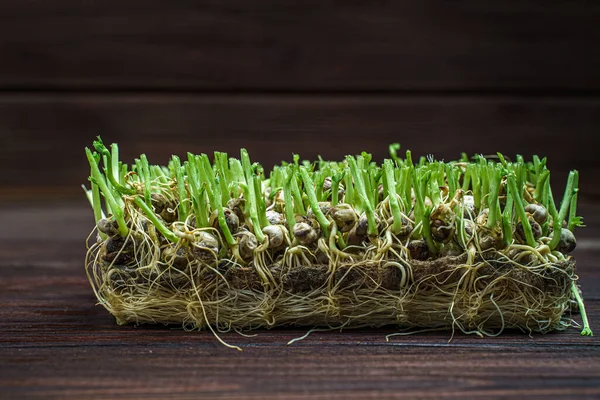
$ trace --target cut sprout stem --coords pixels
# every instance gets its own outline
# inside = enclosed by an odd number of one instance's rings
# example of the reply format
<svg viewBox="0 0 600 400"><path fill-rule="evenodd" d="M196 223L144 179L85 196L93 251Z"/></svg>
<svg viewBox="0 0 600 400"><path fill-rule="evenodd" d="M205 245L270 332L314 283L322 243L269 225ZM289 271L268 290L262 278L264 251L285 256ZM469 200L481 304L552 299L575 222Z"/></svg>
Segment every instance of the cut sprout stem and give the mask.
<svg viewBox="0 0 600 400"><path fill-rule="evenodd" d="M387 159L384 162L384 170L385 178L384 182L386 183L385 188L389 199L390 207L392 212L393 218L393 223L391 227L392 233L398 234L402 228L402 219L400 207L396 195L396 184L394 176L394 172L391 160Z"/></svg>
<svg viewBox="0 0 600 400"><path fill-rule="evenodd" d="M91 175L90 180L98 186L105 198L117 222L120 235L124 237L126 236L129 230L125 221L123 209L120 206L115 199L104 178L98 167L99 157L94 156L90 150L86 148L86 153L91 169Z"/></svg>
<svg viewBox="0 0 600 400"><path fill-rule="evenodd" d="M562 224L566 217L569 207L571 204L571 198L577 193L576 186L577 171L571 171L568 178L566 187L561 205L558 214L554 220L553 233L552 239L549 245L553 251L558 245L560 241L562 228Z"/></svg>
<svg viewBox="0 0 600 400"><path fill-rule="evenodd" d="M258 215L258 211L257 196L259 195L256 191L253 178L253 172L248 153L245 149L241 149L241 157L244 174L249 193L249 197L246 201L250 210L250 215L254 229L254 233L257 239L261 244L264 240L264 235L262 231Z"/></svg>
<svg viewBox="0 0 600 400"><path fill-rule="evenodd" d="M537 244L533 234L531 226L524 209L523 201L522 197L523 189L522 187L517 187L515 176L513 174L509 174L508 177L509 190L511 191L518 217L522 225L525 236L526 241L528 245L534 248L537 247Z"/></svg>
<svg viewBox="0 0 600 400"><path fill-rule="evenodd" d="M367 195L363 180L362 174L357 165L357 163L354 157L348 156L347 159L354 182L355 185L368 220L368 233L371 237L377 235L377 225L374 212L373 206L370 201ZM359 158L359 160L363 160L363 158Z"/></svg>
<svg viewBox="0 0 600 400"><path fill-rule="evenodd" d="M303 181L305 191L306 191L311 209L315 215L317 220L323 231L325 237L329 237L329 222L323 213L318 203L314 187L312 185L312 181L305 167L301 165L300 170L300 174Z"/></svg>
<svg viewBox="0 0 600 400"><path fill-rule="evenodd" d="M217 206L218 219L218 223L220 228L224 235L227 243L231 246L235 245L236 241L233 237L231 232L227 224L225 217L223 206L221 203L222 200L220 183L221 179L220 178L216 178L213 194L215 198L215 201L219 202Z"/></svg>

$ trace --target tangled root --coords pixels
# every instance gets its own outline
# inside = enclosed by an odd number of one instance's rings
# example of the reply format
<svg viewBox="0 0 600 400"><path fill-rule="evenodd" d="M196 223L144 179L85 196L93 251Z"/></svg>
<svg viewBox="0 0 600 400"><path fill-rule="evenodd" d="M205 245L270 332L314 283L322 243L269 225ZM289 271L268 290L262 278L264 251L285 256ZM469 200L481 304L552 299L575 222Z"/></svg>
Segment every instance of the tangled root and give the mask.
<svg viewBox="0 0 600 400"><path fill-rule="evenodd" d="M408 257L406 249L389 238L366 252L362 258L334 251L324 244L315 243L313 247L300 245L273 250L264 244L255 249L255 258L244 264L237 257L223 258L218 254L218 246L211 250L214 257L199 256L193 241L203 236L196 229L189 230L176 246L166 241L140 215L127 237L94 241L88 248L86 270L98 300L120 323L156 323L181 325L187 329L210 329L213 333L285 326L328 327L378 327L395 324L401 329L449 329L482 336L494 336L506 329L519 329L529 333L562 330L574 323L565 313L571 305L571 287L575 278L575 262L571 257L551 258L522 246L503 251L479 252L474 255L447 256L421 261ZM215 233L215 242L223 240Z"/></svg>

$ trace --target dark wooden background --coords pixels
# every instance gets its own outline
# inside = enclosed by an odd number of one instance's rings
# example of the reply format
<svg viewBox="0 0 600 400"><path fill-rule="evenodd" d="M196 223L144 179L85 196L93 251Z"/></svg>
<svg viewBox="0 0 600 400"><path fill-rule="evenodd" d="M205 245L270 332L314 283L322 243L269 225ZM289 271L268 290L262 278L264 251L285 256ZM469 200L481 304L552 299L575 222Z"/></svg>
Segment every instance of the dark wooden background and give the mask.
<svg viewBox="0 0 600 400"><path fill-rule="evenodd" d="M165 162L171 154L225 150L233 154L246 146L252 157L268 167L299 152L304 158L336 158L366 150L382 160L390 142L399 142L418 156L431 153L446 160L468 153L548 156L556 197L560 197L569 168L581 170L582 214L588 223L575 253L593 327L600 333L600 274L595 265L599 247L600 191L596 158L600 119L600 3L589 1L359 1L222 1L92 0L22 1L0 1L0 348L0 397L163 397L169 394L221 397L320 398L459 397L600 398L600 348L595 338L580 338L576 330L532 338L517 333L489 340L460 336L448 345L446 333L382 340L391 330L316 334L289 348L284 343L303 332L284 330L263 332L254 340L226 334L228 340L248 346L239 355L222 347L207 333L188 333L153 327L119 327L95 302L83 271L84 239L93 224L79 185L88 179L83 149L98 135L119 143L126 162L145 151L152 161Z"/></svg>

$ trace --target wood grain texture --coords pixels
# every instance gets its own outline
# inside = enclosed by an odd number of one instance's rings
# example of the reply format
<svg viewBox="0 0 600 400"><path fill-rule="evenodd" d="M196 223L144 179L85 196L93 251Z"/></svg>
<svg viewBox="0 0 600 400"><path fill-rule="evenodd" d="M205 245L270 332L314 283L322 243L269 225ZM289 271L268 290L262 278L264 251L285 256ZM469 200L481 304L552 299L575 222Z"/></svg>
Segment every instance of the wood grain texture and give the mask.
<svg viewBox="0 0 600 400"><path fill-rule="evenodd" d="M528 336L518 332L508 332L499 337L482 339L458 334L449 342L450 332L424 333L385 341L385 335L394 332L393 328L322 332L316 332L304 340L286 347L288 341L305 333L300 329L278 329L258 332L258 336L249 339L230 332L222 335L225 340L243 347L242 353L222 347L208 332L189 332L157 326L117 326L112 318L95 300L83 271L84 239L92 225L91 212L82 201L19 204L3 202L0 210L0 327L0 398L60 398L65 399L126 397L133 399L163 398L175 395L184 398L302 399L469 398L591 399L600 397L600 343L596 337L581 337L576 329L554 334ZM596 231L581 230L580 247L575 252L592 327L600 333L600 271L596 266L600 251ZM597 226L600 216L600 204L581 204L581 214L589 215L588 224Z"/></svg>
<svg viewBox="0 0 600 400"><path fill-rule="evenodd" d="M10 0L0 3L0 89L119 89L123 88L205 90L267 90L300 91L326 90L441 91L447 90L504 91L598 91L600 87L600 56L596 46L600 39L600 5L590 1L464 1L314 1L293 2L227 0L180 1L175 4L159 0L91 1L59 0L51 2Z"/></svg>
<svg viewBox="0 0 600 400"><path fill-rule="evenodd" d="M404 149L412 149L414 158L432 153L438 159L457 159L462 152L494 155L499 151L512 158L518 153L530 158L532 154L549 157L548 165L553 172L555 197L561 196L568 169L580 169L582 196L599 196L600 188L596 183L597 165L597 146L587 145L600 129L600 100L578 100L557 98L477 97L452 98L423 96L284 96L106 95L100 96L0 95L0 169L0 187L4 196L13 196L18 189L27 191L26 196L35 195L36 188L73 194L87 179L89 169L83 150L100 134L106 142L119 142L123 161L130 163L144 151L152 162L164 164L173 153L185 156L188 151L198 153L219 150L238 156L240 147L246 147L253 159L261 162L268 168L282 160L290 160L294 152L313 161L319 154L325 158L337 159L366 150L380 160L387 156L389 143L400 142Z"/></svg>

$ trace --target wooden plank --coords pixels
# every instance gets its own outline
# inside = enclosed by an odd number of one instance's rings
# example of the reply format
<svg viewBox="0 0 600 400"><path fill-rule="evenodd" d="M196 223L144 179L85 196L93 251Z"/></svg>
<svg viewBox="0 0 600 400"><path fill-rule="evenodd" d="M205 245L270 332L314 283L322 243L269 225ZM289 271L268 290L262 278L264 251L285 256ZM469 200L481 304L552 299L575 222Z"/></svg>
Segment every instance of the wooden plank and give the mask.
<svg viewBox="0 0 600 400"><path fill-rule="evenodd" d="M117 345L94 342L94 333L89 334L92 345L74 342L64 347L7 347L0 350L4 362L0 367L2 392L10 398L57 398L66 399L126 397L132 399L164 398L176 396L180 398L243 399L377 399L383 398L422 399L454 398L551 399L596 398L600 395L600 352L597 347L535 346L511 348L487 346L399 346L357 342L332 345L314 340L306 344L286 348L279 337L279 343L247 348L241 353L206 343L206 335L177 333L145 338L149 331L129 329ZM365 336L350 334L348 339L361 340ZM446 343L442 338L436 338L431 342Z"/></svg>
<svg viewBox="0 0 600 400"><path fill-rule="evenodd" d="M20 190L26 198L43 189L46 195L78 193L80 184L87 182L88 170L83 148L91 145L96 135L102 135L106 142L119 142L123 159L129 163L144 151L152 162L166 163L171 154L185 155L187 151L211 153L216 150L226 151L233 155L239 154L240 147L246 147L254 159L269 167L297 153L313 161L319 154L325 158L337 159L366 150L380 160L387 156L388 143L400 142L404 149L412 149L414 157L432 154L439 159L457 159L463 151L469 153L494 154L499 151L513 158L515 154L548 156L557 198L561 196L568 170L574 168L581 170L582 196L599 196L600 188L596 183L597 165L597 149L588 142L600 129L600 99L586 99L491 97L377 96L284 96L108 95L36 95L0 95L0 128L3 143L0 147L1 197L15 196Z"/></svg>
<svg viewBox="0 0 600 400"><path fill-rule="evenodd" d="M241 0L217 1L181 1L174 5L168 2L131 0L86 1L62 0L50 2L8 0L0 4L0 46L3 56L0 66L0 88L34 88L82 89L122 88L209 90L489 90L519 90L587 91L600 89L600 53L596 50L600 37L600 6L594 2L551 0L542 2L527 0L518 2L473 0L448 2L442 0L381 2L305 1L293 5L267 0L249 2Z"/></svg>
<svg viewBox="0 0 600 400"><path fill-rule="evenodd" d="M0 398L112 398L123 395L133 399L162 398L175 395L185 398L275 398L298 399L306 397L344 399L397 398L594 398L600 396L600 342L593 337L582 337L575 328L560 333L532 336L512 331L491 339L457 334L449 343L450 332L434 332L395 338L386 343L385 335L394 332L394 328L316 332L304 340L287 347L287 342L304 334L302 329L278 329L258 332L258 336L250 338L231 333L221 334L226 341L243 346L241 353L223 347L207 332L189 332L157 326L117 326L112 318L95 300L83 271L84 237L91 226L89 210L79 203L3 204L0 210L0 334ZM600 313L600 273L595 264L599 250L577 249L576 253L592 326L598 333ZM598 204L583 204L582 212L591 214L591 220L599 219Z"/></svg>

